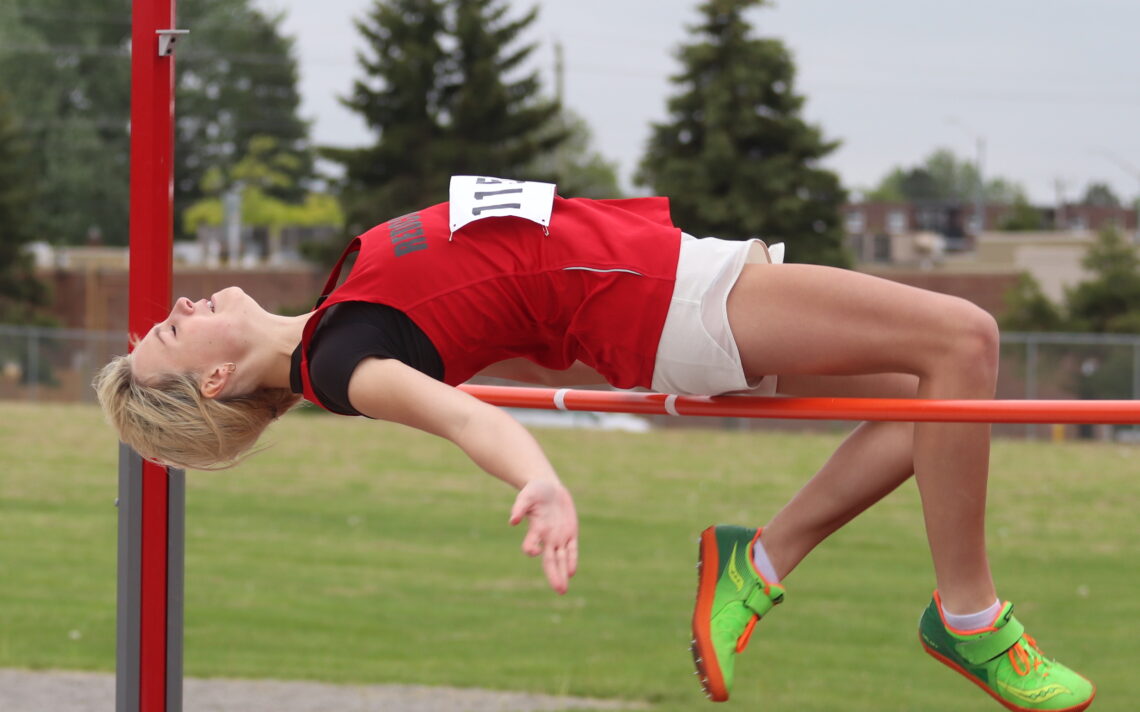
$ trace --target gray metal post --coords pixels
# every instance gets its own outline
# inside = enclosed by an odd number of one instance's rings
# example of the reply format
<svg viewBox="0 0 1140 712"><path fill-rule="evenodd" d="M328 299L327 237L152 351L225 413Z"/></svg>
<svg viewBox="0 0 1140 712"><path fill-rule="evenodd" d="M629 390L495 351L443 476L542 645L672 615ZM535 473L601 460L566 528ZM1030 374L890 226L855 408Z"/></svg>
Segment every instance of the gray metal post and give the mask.
<svg viewBox="0 0 1140 712"><path fill-rule="evenodd" d="M166 662L167 669L166 682L166 712L181 712L183 699L183 653L185 526L185 472L179 469L167 468L169 478L168 485L167 597Z"/></svg>
<svg viewBox="0 0 1140 712"><path fill-rule="evenodd" d="M975 200L975 212L977 216L978 224L978 231L976 239L980 239L981 234L985 232L985 220L986 216L985 203L984 161L985 147L985 141L983 137L979 135L976 139L977 147L977 163L978 183L976 187Z"/></svg>
<svg viewBox="0 0 1140 712"><path fill-rule="evenodd" d="M39 330L34 328L29 331L28 352L27 350L28 366L26 376L28 380L30 400L34 402L38 401L40 376L39 371Z"/></svg>
<svg viewBox="0 0 1140 712"><path fill-rule="evenodd" d="M1140 342L1133 343L1133 357L1132 392L1132 399L1140 402Z"/></svg>
<svg viewBox="0 0 1140 712"><path fill-rule="evenodd" d="M237 182L223 193L222 200L224 214L223 219L224 230L228 247L228 264L230 268L235 268L241 265L242 241L242 191L243 187L241 182Z"/></svg>
<svg viewBox="0 0 1140 712"><path fill-rule="evenodd" d="M116 712L137 712L139 708L140 634L139 611L141 596L142 458L127 445L120 443L118 506L118 563L116 661Z"/></svg>
<svg viewBox="0 0 1140 712"><path fill-rule="evenodd" d="M142 559L143 459L127 445L120 443L118 514L118 580L116 658L116 712L138 712L140 708L141 633L140 626ZM166 634L166 712L181 712L183 691L182 680L183 667L185 472L167 467L168 486Z"/></svg>
<svg viewBox="0 0 1140 712"><path fill-rule="evenodd" d="M1132 385L1132 399L1136 401L1140 401L1140 340L1133 344L1133 362ZM1133 425L1133 436L1140 431L1140 426ZM1138 226L1140 226L1140 213L1138 213Z"/></svg>
<svg viewBox="0 0 1140 712"><path fill-rule="evenodd" d="M1032 400L1036 398L1037 388L1037 373L1038 353L1036 341L1031 334L1026 340L1026 400ZM1029 439L1035 439L1037 434L1037 429L1035 425L1031 424L1026 424L1026 434Z"/></svg>

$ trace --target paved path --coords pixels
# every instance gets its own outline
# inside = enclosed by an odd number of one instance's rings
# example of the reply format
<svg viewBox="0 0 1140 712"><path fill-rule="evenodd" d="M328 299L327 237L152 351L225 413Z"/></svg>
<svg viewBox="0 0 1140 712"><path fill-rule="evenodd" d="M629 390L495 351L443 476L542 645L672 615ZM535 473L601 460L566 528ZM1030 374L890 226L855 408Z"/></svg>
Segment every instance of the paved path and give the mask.
<svg viewBox="0 0 1140 712"><path fill-rule="evenodd" d="M471 689L394 685L343 686L308 682L212 679L185 679L183 712L549 712L571 710L621 710L646 709L645 705L602 700ZM4 712L112 712L115 708L115 678L112 674L79 672L49 672L0 669L0 709Z"/></svg>

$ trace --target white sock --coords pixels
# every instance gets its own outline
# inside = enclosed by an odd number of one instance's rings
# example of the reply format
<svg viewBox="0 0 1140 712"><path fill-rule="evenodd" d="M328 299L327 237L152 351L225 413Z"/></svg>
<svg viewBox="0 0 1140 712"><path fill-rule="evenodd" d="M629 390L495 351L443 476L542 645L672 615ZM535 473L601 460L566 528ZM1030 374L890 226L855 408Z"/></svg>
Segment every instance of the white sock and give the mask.
<svg viewBox="0 0 1140 712"><path fill-rule="evenodd" d="M753 562L759 572L765 581L770 584L779 584L779 578L761 542L757 539L753 545Z"/></svg>
<svg viewBox="0 0 1140 712"><path fill-rule="evenodd" d="M1002 606L1000 600L996 600L991 606L981 611L969 614L952 614L947 612L943 606L942 613L946 623L952 628L963 631L975 630L986 627L993 623Z"/></svg>

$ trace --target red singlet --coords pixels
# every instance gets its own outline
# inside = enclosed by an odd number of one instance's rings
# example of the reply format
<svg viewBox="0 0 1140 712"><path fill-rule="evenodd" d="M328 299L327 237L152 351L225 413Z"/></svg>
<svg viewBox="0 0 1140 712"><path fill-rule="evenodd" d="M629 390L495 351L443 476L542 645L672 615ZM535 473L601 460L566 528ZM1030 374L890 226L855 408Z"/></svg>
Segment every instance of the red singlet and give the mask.
<svg viewBox="0 0 1140 712"><path fill-rule="evenodd" d="M386 304L407 314L439 351L447 384L458 385L492 363L521 356L553 370L568 369L577 359L597 370L614 386L625 388L651 385L657 346L674 288L681 231L672 225L665 197L616 200L555 199L548 235L540 225L517 217L495 217L474 221L451 235L447 202L385 222L353 240L330 276L322 298L303 331L301 372L305 398L320 405L309 381L308 354L314 332L328 306L349 300ZM361 251L346 281L334 290L344 259L355 250Z"/></svg>

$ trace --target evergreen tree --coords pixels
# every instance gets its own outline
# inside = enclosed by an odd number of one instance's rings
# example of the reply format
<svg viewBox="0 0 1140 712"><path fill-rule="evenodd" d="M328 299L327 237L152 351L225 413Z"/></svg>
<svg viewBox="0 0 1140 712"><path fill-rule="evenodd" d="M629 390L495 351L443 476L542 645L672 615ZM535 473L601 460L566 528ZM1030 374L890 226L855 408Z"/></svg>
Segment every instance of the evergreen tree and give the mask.
<svg viewBox="0 0 1140 712"><path fill-rule="evenodd" d="M1097 240L1081 262L1093 277L1066 291L1066 301L1070 319L1069 330L1133 334L1140 333L1140 255L1114 228L1100 230ZM1075 392L1082 398L1127 398L1131 392L1133 373L1133 354L1127 349L1100 346L1077 349L1080 356L1080 370L1074 374Z"/></svg>
<svg viewBox="0 0 1140 712"><path fill-rule="evenodd" d="M1022 275L1016 285L1006 295L1007 310L1002 320L1003 328L1025 331L1059 331L1107 333L1140 333L1140 253L1113 228L1100 230L1097 240L1082 260L1082 264L1091 274L1090 278L1065 291L1064 304L1059 306L1052 303L1042 292L1038 283L1029 275Z"/></svg>
<svg viewBox="0 0 1140 712"><path fill-rule="evenodd" d="M557 176L524 176L536 157L556 149L569 134L551 126L559 105L542 97L536 73L515 77L535 47L518 43L523 32L535 21L536 9L514 20L507 17L509 6L505 0L376 0L365 19L356 24L369 46L359 60L366 77L358 80L345 104L363 117L377 138L372 145L359 149L327 149L324 154L346 166L343 195L350 231L359 231L383 220L446 198L449 175L467 173L557 180Z"/></svg>
<svg viewBox="0 0 1140 712"><path fill-rule="evenodd" d="M1001 320L1002 329L1014 331L1059 331L1064 329L1065 319L1061 309L1045 295L1038 281L1028 273L1021 273L1015 285L1004 295L1005 307Z"/></svg>
<svg viewBox="0 0 1140 712"><path fill-rule="evenodd" d="M1063 308L1056 306L1044 295L1036 281L1028 275L1022 275L1017 284L1006 296L1007 310L1002 319L1003 328L1024 331L1053 331L1140 334L1140 255L1114 228L1103 229L1082 262L1092 277L1066 290ZM1065 382L1079 398L1126 398L1131 391L1133 374L1133 357L1131 350L1111 346L1095 345L1046 350L1042 357L1048 365L1042 370L1060 367L1065 375L1053 377L1055 381Z"/></svg>
<svg viewBox="0 0 1140 712"><path fill-rule="evenodd" d="M440 42L445 31L443 0L377 0L364 18L354 24L367 42L367 49L357 56L365 77L354 82L352 94L341 103L361 116L370 130L377 135L376 143L361 149L325 149L324 154L345 167L342 196L349 232L358 233L376 223L426 204L446 199L446 171L436 156L445 131L440 122L443 100L439 77L444 70L445 53Z"/></svg>
<svg viewBox="0 0 1140 712"><path fill-rule="evenodd" d="M1135 248L1126 241L1116 229L1107 228L1099 232L1097 241L1081 262L1093 275L1093 279L1082 282L1065 293L1071 321L1077 331L1136 333L1140 328L1140 259Z"/></svg>
<svg viewBox="0 0 1140 712"><path fill-rule="evenodd" d="M16 124L7 97L0 90L0 323L46 323L38 309L46 304L48 293L46 288L35 276L31 256L24 251L25 246L35 238L29 206L35 195L31 173L28 169L29 155L27 139Z"/></svg>
<svg viewBox="0 0 1140 712"><path fill-rule="evenodd" d="M505 17L510 6L506 0L452 0L454 51L449 54L444 98L450 120L447 125L451 148L446 158L457 173L471 173L510 177L525 177L518 174L534 157L551 152L566 140L568 132L557 127L553 122L560 110L557 102L541 98L538 74L532 72L512 81L508 78L517 73L536 48L533 44L519 46L520 35L537 17L537 6L515 21ZM554 181L557 176L543 176Z"/></svg>
<svg viewBox="0 0 1140 712"><path fill-rule="evenodd" d="M524 176L551 177L557 183L559 195L605 199L622 197L618 180L616 163L607 159L592 148L592 133L586 120L563 106L562 112L552 121L552 131L568 134L566 141L553 151L540 155L525 169Z"/></svg>
<svg viewBox="0 0 1140 712"><path fill-rule="evenodd" d="M1089 184L1081 201L1082 204L1091 206L1112 207L1121 207L1121 202L1115 193L1107 183L1099 182Z"/></svg>
<svg viewBox="0 0 1140 712"><path fill-rule="evenodd" d="M679 92L668 100L669 123L656 124L636 180L671 198L674 221L689 232L738 240L756 236L772 241L787 241L790 260L846 266L850 259L843 247L839 208L846 196L835 173L820 168L817 163L838 146L800 116L804 101L794 90L795 67L789 52L780 40L752 37L752 27L744 16L746 9L764 4L764 0L707 0L700 6L701 22L690 30L695 40L678 52L683 68L672 80Z"/></svg>

